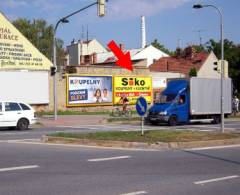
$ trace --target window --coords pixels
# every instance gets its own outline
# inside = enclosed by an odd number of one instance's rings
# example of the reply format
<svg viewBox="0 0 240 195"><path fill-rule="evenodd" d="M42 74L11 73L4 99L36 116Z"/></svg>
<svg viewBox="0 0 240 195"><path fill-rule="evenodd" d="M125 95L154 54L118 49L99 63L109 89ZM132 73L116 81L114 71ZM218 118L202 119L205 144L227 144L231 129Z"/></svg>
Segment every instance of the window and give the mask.
<svg viewBox="0 0 240 195"><path fill-rule="evenodd" d="M23 111L24 110L30 110L30 108L26 105L22 103L20 103L20 105Z"/></svg>
<svg viewBox="0 0 240 195"><path fill-rule="evenodd" d="M2 110L2 103L0 103L0 113Z"/></svg>
<svg viewBox="0 0 240 195"><path fill-rule="evenodd" d="M17 111L21 110L21 109L18 103L6 102L5 105L5 111Z"/></svg>
<svg viewBox="0 0 240 195"><path fill-rule="evenodd" d="M180 95L179 99L179 103L177 104L181 104L180 105L185 103L185 95Z"/></svg>

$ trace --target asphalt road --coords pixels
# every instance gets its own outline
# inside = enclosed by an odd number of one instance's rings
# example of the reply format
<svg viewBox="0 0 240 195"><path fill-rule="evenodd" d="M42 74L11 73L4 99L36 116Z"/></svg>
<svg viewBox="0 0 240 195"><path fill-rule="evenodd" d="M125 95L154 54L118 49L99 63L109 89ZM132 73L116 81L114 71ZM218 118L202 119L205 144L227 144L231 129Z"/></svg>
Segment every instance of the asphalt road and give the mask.
<svg viewBox="0 0 240 195"><path fill-rule="evenodd" d="M168 150L162 151L140 150L122 150L88 147L44 144L38 141L42 135L60 131L75 132L104 131L114 130L129 131L141 129L139 125L83 125L79 126L74 126L40 127L24 131L1 129L0 134L0 194L8 195L36 195L40 194L61 195L116 195L120 194L131 195L143 194L164 195L204 195L235 195L239 195L240 189L240 147L182 151L184 150ZM177 126L177 130L188 129L202 131L210 131L219 129L219 126L207 124L198 124L194 125L185 125ZM240 131L240 121L226 121L226 131ZM145 129L152 130L169 128L169 130L176 129L176 127L158 126L145 126Z"/></svg>
<svg viewBox="0 0 240 195"><path fill-rule="evenodd" d="M57 195L116 195L125 194L132 195L141 194L166 195L239 195L240 189L240 147L216 149L184 151L179 150L153 151L118 150L98 148L90 148L56 145L45 145L13 141L8 143L5 141L0 141L0 153L1 157L0 166L0 194L8 195L40 195L44 194Z"/></svg>

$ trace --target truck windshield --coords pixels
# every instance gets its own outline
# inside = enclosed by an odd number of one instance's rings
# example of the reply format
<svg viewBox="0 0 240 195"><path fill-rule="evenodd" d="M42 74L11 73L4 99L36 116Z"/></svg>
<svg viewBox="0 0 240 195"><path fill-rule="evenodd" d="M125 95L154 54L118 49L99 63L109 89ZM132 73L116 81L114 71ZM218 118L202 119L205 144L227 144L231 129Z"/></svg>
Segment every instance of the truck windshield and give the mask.
<svg viewBox="0 0 240 195"><path fill-rule="evenodd" d="M165 95L161 95L158 103L172 103L174 100L176 96L176 94L163 94Z"/></svg>

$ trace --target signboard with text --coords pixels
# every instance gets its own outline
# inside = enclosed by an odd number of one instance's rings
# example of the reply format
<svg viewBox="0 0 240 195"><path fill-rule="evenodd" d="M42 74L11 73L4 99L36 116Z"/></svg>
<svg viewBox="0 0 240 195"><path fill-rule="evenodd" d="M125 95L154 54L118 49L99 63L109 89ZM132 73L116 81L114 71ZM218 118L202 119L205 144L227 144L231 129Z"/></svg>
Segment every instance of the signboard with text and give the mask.
<svg viewBox="0 0 240 195"><path fill-rule="evenodd" d="M141 96L145 98L148 103L151 103L152 99L152 81L151 77L143 76L115 76L114 79L114 90L113 88L114 94L114 104L118 104L121 97L126 96L127 96L128 100L129 100L130 104L135 104L139 96Z"/></svg>
<svg viewBox="0 0 240 195"><path fill-rule="evenodd" d="M67 106L79 106L98 105L112 105L112 76L90 76L72 75L68 75L67 78Z"/></svg>
<svg viewBox="0 0 240 195"><path fill-rule="evenodd" d="M25 38L4 15L0 12L0 69L20 69L43 70L49 70L52 65L51 61L47 58L36 48L32 45L30 41Z"/></svg>

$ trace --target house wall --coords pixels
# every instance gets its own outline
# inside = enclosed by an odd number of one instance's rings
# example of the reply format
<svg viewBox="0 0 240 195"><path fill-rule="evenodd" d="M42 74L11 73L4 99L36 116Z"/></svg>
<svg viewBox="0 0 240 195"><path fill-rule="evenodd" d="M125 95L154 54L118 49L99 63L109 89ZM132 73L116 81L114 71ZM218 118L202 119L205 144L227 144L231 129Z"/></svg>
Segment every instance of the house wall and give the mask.
<svg viewBox="0 0 240 195"><path fill-rule="evenodd" d="M218 60L214 53L212 52L211 52L206 60L200 69L197 74L198 77L203 78L220 78L221 76L218 72L214 70L214 62L218 61Z"/></svg>
<svg viewBox="0 0 240 195"><path fill-rule="evenodd" d="M87 44L88 43L83 43L79 42L72 44L68 46L67 45L67 49L69 56L69 63L66 65L79 65L80 63L80 55L89 55L95 53L100 53L107 52L107 51L97 40L93 39Z"/></svg>
<svg viewBox="0 0 240 195"><path fill-rule="evenodd" d="M157 49L151 45L149 46L138 53L132 57L133 60L138 59L147 59L147 67L149 67L152 63L153 65L154 60L157 60L163 57L168 57L168 55L167 54L163 52L158 49Z"/></svg>
<svg viewBox="0 0 240 195"><path fill-rule="evenodd" d="M80 56L79 45L80 44L77 43L67 46L67 50L69 55L69 61L68 59L69 64L67 65L71 64L72 65L76 65L80 64L80 60L78 56Z"/></svg>
<svg viewBox="0 0 240 195"><path fill-rule="evenodd" d="M147 76L151 75L149 70L146 66L146 60L141 60L143 61L135 62L133 63L134 67L134 71L129 71L125 69L119 67L113 64L107 65L96 65L76 66L76 68L77 72L75 74L94 76L95 75L110 75L114 76L121 75L136 75ZM66 80L64 77L62 80L61 74L56 74L57 78L57 94L58 110L70 110L91 111L96 111L111 110L113 106L101 106L81 107L73 107L67 108L66 105ZM38 108L38 110L51 111L54 109L53 100L54 102L53 89L53 77L50 77L49 84L50 82L49 91L50 101L49 105L42 106Z"/></svg>

